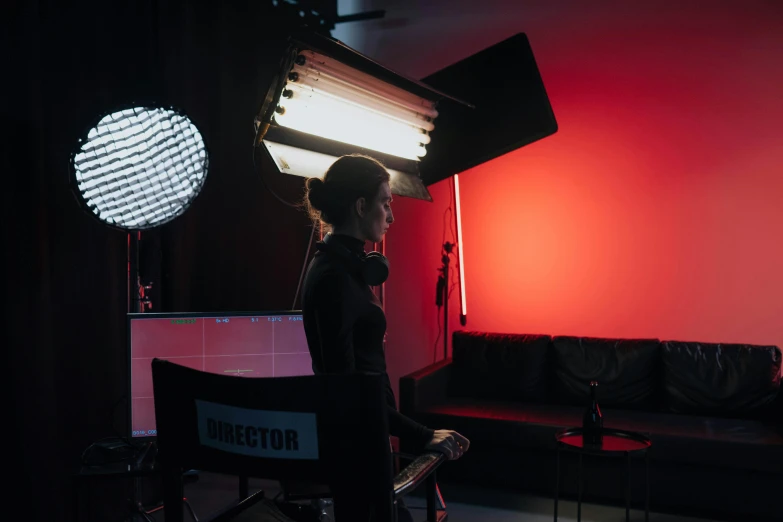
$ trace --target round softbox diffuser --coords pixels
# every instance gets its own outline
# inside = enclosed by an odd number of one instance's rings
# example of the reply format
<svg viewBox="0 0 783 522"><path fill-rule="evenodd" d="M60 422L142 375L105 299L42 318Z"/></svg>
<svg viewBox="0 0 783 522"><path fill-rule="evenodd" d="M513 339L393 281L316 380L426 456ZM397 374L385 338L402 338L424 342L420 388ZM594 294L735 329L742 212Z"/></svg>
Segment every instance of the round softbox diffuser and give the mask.
<svg viewBox="0 0 783 522"><path fill-rule="evenodd" d="M71 157L72 174L77 196L85 208L103 222L111 226L129 230L146 230L163 224L181 215L190 205L202 189L208 171L208 156L202 136L194 124L182 112L169 108L147 107L135 107L113 112L101 118L84 139L79 139L79 149Z"/></svg>

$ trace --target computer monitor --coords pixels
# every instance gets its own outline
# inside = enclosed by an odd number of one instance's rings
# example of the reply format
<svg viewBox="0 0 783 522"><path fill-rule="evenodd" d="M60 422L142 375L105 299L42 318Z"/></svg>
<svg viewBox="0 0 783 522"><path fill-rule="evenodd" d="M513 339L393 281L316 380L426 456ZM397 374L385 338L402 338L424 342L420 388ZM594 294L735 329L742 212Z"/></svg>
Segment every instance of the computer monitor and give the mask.
<svg viewBox="0 0 783 522"><path fill-rule="evenodd" d="M206 372L243 377L273 377L313 375L312 365L304 331L301 312L297 311L278 312L194 313L128 313L129 392L128 409L129 436L134 439L155 438L156 430L151 365L152 358L163 359Z"/></svg>

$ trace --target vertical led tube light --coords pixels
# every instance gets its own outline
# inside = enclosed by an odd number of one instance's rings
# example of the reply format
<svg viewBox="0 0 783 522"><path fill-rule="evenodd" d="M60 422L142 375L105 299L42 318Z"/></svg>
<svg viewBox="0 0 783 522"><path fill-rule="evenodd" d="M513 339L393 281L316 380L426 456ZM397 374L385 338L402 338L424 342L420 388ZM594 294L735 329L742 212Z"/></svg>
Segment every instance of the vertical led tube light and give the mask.
<svg viewBox="0 0 783 522"><path fill-rule="evenodd" d="M464 267L463 244L463 237L461 217L461 206L459 180L459 175L455 174L453 177L455 196L456 215L457 227L457 241L459 265L459 270L458 268L460 291L460 325L466 326L466 297Z"/></svg>

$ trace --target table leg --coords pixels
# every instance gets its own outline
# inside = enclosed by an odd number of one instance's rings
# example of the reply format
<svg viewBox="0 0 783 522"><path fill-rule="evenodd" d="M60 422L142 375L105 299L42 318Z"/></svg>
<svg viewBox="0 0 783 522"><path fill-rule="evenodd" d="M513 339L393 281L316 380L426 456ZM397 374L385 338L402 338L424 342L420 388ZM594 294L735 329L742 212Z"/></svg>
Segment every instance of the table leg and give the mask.
<svg viewBox="0 0 783 522"><path fill-rule="evenodd" d="M558 518L558 509L559 489L560 467L560 448L558 443L556 451L556 481L554 499L554 522L557 522Z"/></svg>
<svg viewBox="0 0 783 522"><path fill-rule="evenodd" d="M579 453L578 476L578 511L577 522L581 522L581 510L582 490L583 486L582 473L582 465L583 457L581 452Z"/></svg>
<svg viewBox="0 0 783 522"><path fill-rule="evenodd" d="M646 482L646 487L645 510L645 522L649 522L649 500L650 490L649 467L649 451L645 451L645 460Z"/></svg>
<svg viewBox="0 0 783 522"><path fill-rule="evenodd" d="M625 455L627 463L627 474L626 481L627 479L626 488L626 522L630 522L630 510L631 488L631 463L630 452L625 452Z"/></svg>

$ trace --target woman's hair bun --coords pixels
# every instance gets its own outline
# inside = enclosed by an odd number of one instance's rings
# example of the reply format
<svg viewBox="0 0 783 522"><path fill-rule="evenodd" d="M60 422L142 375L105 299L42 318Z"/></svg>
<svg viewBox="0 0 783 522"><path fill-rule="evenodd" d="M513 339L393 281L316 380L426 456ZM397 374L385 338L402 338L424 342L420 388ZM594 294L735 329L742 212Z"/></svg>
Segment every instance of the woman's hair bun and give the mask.
<svg viewBox="0 0 783 522"><path fill-rule="evenodd" d="M303 205L314 222L331 227L340 226L351 216L352 207L359 198L364 198L368 201L374 201L383 182L389 183L390 175L383 165L372 157L356 154L342 156L334 161L322 178L314 177L307 179Z"/></svg>
<svg viewBox="0 0 783 522"><path fill-rule="evenodd" d="M310 205L315 209L323 212L326 200L325 196L326 186L322 179L315 177L317 178L312 178L307 181L307 195Z"/></svg>

